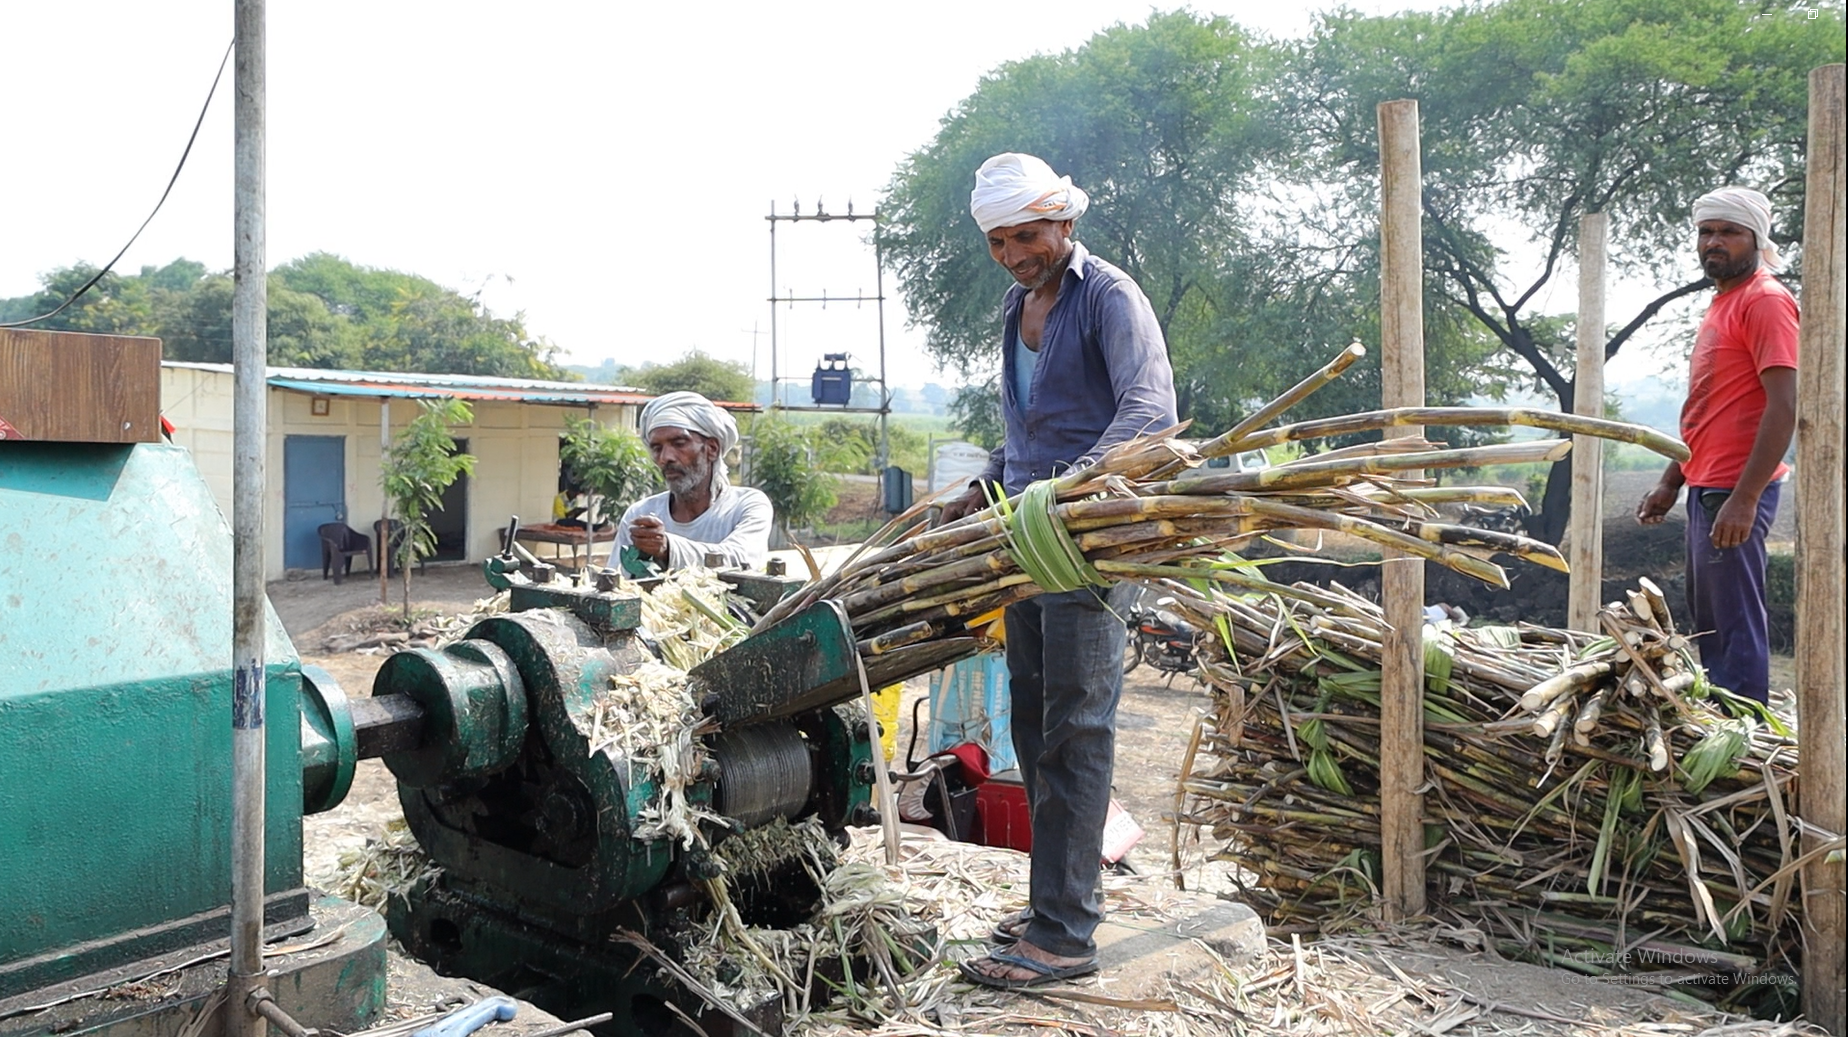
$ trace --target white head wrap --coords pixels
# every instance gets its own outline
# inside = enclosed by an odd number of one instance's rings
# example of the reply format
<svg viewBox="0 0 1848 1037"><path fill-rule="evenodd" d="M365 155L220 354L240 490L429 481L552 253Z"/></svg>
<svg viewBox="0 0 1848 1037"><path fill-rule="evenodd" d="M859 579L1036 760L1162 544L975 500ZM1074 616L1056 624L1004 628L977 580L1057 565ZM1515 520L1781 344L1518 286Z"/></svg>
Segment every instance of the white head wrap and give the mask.
<svg viewBox="0 0 1848 1037"><path fill-rule="evenodd" d="M644 405L640 418L642 435L645 439L658 427L680 427L720 443L719 456L715 459L712 485L715 491L727 484L727 468L724 457L739 444L739 430L733 418L702 395L688 391L675 391L656 398Z"/></svg>
<svg viewBox="0 0 1848 1037"><path fill-rule="evenodd" d="M1755 235L1763 264L1771 270L1781 269L1782 262L1771 236L1772 212L1768 198L1762 193L1748 188L1726 187L1709 193L1696 200L1693 207L1693 219L1696 224L1708 220L1722 220L1732 222L1752 230Z"/></svg>
<svg viewBox="0 0 1848 1037"><path fill-rule="evenodd" d="M1015 226L1038 220L1066 221L1079 219L1088 208L1089 199L1085 192L1073 185L1069 176L1057 176L1046 162L1034 156L1015 153L1003 153L985 161L975 174L975 187L971 194L970 211L984 235L995 228Z"/></svg>

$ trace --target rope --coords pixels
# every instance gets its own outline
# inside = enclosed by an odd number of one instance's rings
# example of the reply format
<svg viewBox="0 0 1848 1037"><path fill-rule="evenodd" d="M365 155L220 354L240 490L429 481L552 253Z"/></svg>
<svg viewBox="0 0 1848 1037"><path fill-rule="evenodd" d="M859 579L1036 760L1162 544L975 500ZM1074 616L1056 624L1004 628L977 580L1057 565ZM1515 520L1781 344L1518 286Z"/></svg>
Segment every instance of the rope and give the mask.
<svg viewBox="0 0 1848 1037"><path fill-rule="evenodd" d="M1018 504L1010 508L1002 500L1007 550L1019 568L1046 592L1059 593L1091 586L1107 586L1108 582L1090 564L1054 513L1056 480L1044 480L1030 484L1020 497Z"/></svg>

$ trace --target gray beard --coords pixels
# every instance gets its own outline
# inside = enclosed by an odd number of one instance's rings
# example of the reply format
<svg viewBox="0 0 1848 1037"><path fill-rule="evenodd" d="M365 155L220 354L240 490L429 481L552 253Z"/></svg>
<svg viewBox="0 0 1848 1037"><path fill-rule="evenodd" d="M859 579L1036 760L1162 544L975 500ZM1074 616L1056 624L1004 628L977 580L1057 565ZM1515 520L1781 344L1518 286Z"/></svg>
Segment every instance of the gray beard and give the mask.
<svg viewBox="0 0 1848 1037"><path fill-rule="evenodd" d="M710 462L705 462L679 476L667 476L666 481L671 493L678 496L706 489L711 484L712 468Z"/></svg>

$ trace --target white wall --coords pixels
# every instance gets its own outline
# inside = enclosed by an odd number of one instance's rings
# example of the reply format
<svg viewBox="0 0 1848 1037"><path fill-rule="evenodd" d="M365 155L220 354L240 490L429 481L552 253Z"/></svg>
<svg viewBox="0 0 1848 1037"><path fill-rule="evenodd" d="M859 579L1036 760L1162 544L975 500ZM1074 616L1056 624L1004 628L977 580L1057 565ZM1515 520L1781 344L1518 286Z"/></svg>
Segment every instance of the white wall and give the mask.
<svg viewBox="0 0 1848 1037"><path fill-rule="evenodd" d="M557 488L558 440L565 428L567 415L588 416L588 408L496 401L472 401L473 422L451 429L456 438L466 438L478 463L468 485L467 560L476 563L499 550L498 530L516 513L526 522L549 521ZM266 505L266 580L283 578L284 442L288 435L345 436L345 493L349 525L371 536L373 522L382 516L383 493L379 477L381 400L367 397L328 396L328 415L314 416L311 395L273 388L269 392ZM232 374L220 371L162 367L162 411L175 425L174 442L189 449L229 525L232 497ZM639 416L636 406L597 406L595 416L604 423L634 429ZM420 410L414 400L396 399L389 402L391 435L398 435Z"/></svg>

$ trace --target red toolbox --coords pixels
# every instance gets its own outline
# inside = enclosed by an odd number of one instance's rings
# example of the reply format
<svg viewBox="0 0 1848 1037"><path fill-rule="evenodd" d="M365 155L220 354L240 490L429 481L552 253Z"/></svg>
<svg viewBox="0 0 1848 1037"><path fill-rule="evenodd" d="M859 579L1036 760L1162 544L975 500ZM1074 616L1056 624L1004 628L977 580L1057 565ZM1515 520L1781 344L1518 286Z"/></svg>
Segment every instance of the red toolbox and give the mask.
<svg viewBox="0 0 1848 1037"><path fill-rule="evenodd" d="M1032 838L1027 797L1022 783L1004 778L991 778L977 788L977 821L974 841L983 845L1006 847L1030 853Z"/></svg>

